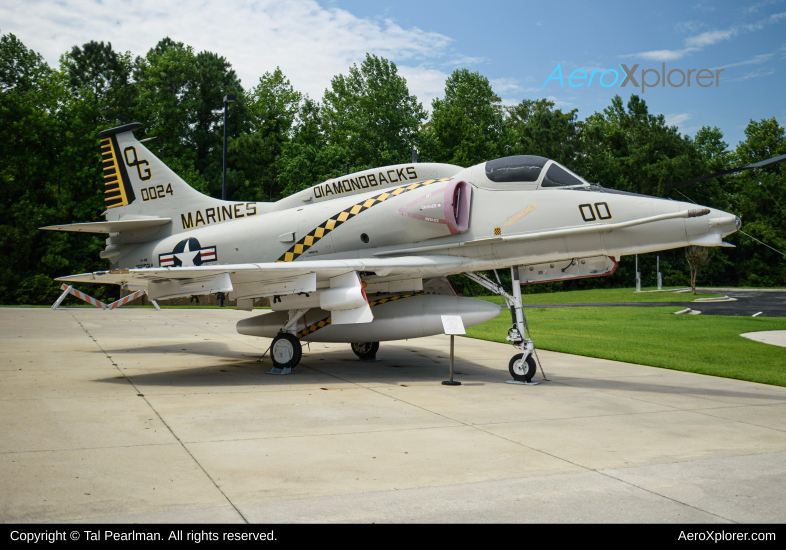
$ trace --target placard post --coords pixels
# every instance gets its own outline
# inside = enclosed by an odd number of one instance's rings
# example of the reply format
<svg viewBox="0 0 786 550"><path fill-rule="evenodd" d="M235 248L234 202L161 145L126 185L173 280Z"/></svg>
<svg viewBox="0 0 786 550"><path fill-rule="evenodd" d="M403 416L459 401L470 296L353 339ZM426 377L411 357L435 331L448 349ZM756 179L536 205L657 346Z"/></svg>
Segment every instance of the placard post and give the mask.
<svg viewBox="0 0 786 550"><path fill-rule="evenodd" d="M454 373L454 335L458 334L462 335L466 334L461 317L457 315L442 315L441 317L443 325L444 333L450 335L450 381L442 381L442 385L455 386L461 385L462 382L454 381L453 377Z"/></svg>

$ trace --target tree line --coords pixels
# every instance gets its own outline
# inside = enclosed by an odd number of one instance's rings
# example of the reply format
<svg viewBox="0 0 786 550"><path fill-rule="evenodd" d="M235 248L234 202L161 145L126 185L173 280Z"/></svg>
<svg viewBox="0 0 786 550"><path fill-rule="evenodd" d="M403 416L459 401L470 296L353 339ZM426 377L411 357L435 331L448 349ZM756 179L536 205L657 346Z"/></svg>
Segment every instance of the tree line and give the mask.
<svg viewBox="0 0 786 550"><path fill-rule="evenodd" d="M587 179L607 187L712 206L740 215L747 236L737 233L726 239L738 248L713 250L713 259L699 276L699 285L786 286L786 259L777 251L786 251L786 182L780 165L720 178L677 190L672 186L684 180L786 153L784 129L774 117L748 123L744 141L731 150L717 127L702 127L695 136L683 135L662 116L650 113L643 98L615 96L607 107L580 120L577 110L564 111L548 100L524 100L514 106L503 105L485 75L458 68L445 81L444 97L432 101L430 114L407 87L394 62L371 54L333 79L320 100L297 91L279 68L263 74L251 88L244 87L225 57L164 38L142 57L114 50L110 43L90 41L63 54L55 68L11 33L0 38L0 304L50 304L58 293L57 275L106 269L109 265L97 256L106 244L99 236L37 230L41 226L99 220L104 208L98 131L129 122L143 122L137 138L156 137L145 144L188 183L208 196L221 197L224 94L235 94L228 125L227 199L238 201L274 201L325 180L352 171L410 161L412 147L418 149L420 162L447 162L465 167L499 157L522 154L540 155L556 160ZM633 285L633 258L624 258L615 276L527 287L528 291ZM665 285L686 285L691 278L683 250L659 253ZM655 254L639 256L645 284L655 283ZM117 288L90 288L95 295L108 299L116 296ZM472 294L480 289L456 277L462 291Z"/></svg>

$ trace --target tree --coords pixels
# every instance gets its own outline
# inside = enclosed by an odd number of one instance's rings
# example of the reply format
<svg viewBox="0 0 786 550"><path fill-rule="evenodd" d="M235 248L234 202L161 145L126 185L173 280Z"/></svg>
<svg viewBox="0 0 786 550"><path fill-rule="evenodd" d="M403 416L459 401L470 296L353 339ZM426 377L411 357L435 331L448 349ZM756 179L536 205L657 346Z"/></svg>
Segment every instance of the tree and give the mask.
<svg viewBox="0 0 786 550"><path fill-rule="evenodd" d="M699 272L709 263L710 257L708 248L700 246L688 246L685 251L685 259L690 271L690 281L692 293L694 296L696 293L696 282Z"/></svg>
<svg viewBox="0 0 786 550"><path fill-rule="evenodd" d="M248 130L230 142L229 157L236 169L242 170L245 187L245 196L237 196L246 200L271 200L285 196L279 184L276 160L281 155L283 146L291 139L294 132L302 97L301 93L296 91L280 69L276 68L273 73L266 72L249 94L247 111L248 123Z"/></svg>
<svg viewBox="0 0 786 550"><path fill-rule="evenodd" d="M547 99L535 100L526 99L517 105L504 108L507 115L505 123L507 130L506 140L510 142L505 155L518 155L522 154L537 155L552 159L572 169L578 168L581 146L581 126L577 121L577 108L565 114L559 109L553 109L555 104Z"/></svg>
<svg viewBox="0 0 786 550"><path fill-rule="evenodd" d="M191 186L203 192L208 192L208 182L196 167L198 156L194 135L197 130L198 111L201 105L197 87L198 71L194 53L192 48L166 38L148 52L144 58L136 58L134 77L138 91L135 109L138 119L143 122L143 128L137 132L137 137L157 137L156 142L151 142L150 147L156 155Z"/></svg>
<svg viewBox="0 0 786 550"><path fill-rule="evenodd" d="M674 184L702 174L703 167L697 151L690 138L681 136L676 126L667 126L663 115L650 115L644 101L636 95L631 95L626 108L620 96L613 97L611 106L589 117L582 132L582 156L577 171L590 181L597 182L605 186L652 196L665 196Z"/></svg>
<svg viewBox="0 0 786 550"><path fill-rule="evenodd" d="M786 259L779 253L753 240L756 239L782 252L786 250L786 175L783 164L774 164L763 168L744 172L727 178L733 211L739 215L743 222L743 230L753 238L740 234L731 235L730 241L739 247L735 252L740 283L755 286L781 286L786 284ZM733 155L735 166L742 166L786 153L786 131L774 118L751 121L745 129L746 139L739 143Z"/></svg>
<svg viewBox="0 0 786 550"><path fill-rule="evenodd" d="M193 59L194 69L194 80L192 84L194 91L194 115L192 139L195 150L194 167L207 183L208 195L221 197L223 170L223 155L224 114L223 97L228 94L236 95L236 100L229 108L228 139L236 139L244 131L249 131L247 98L236 74L227 60L215 53L204 51L196 54ZM227 198L238 200L252 198L235 196L239 184L238 179L243 180L242 175L229 175L232 167L228 167Z"/></svg>
<svg viewBox="0 0 786 550"><path fill-rule="evenodd" d="M346 160L351 154L345 147L329 144L322 128L319 105L306 96L299 110L298 119L293 131L293 140L283 144L281 154L276 160L276 168L283 195L287 196L330 178L337 177L345 173Z"/></svg>
<svg viewBox="0 0 786 550"><path fill-rule="evenodd" d="M68 273L105 269L105 262L97 257L102 245L102 240L90 235L71 235L39 231L39 227L54 224L70 218L74 221L93 221L89 217L97 215L94 198L98 192L98 183L92 170L85 172L85 158L72 158L76 139L81 139L81 134L74 135L68 114L75 109L74 100L66 74L48 66L38 54L28 49L12 33L0 37L0 176L0 299L4 303L49 303L57 295L59 285L52 278ZM87 162L99 164L98 143Z"/></svg>
<svg viewBox="0 0 786 550"><path fill-rule="evenodd" d="M339 75L332 79L330 88L325 91L321 112L322 126L329 145L346 149L349 155L346 161L357 168L365 168L405 162L409 159L412 146L416 143L418 130L426 117L426 112L415 96L409 94L406 80L398 74L396 65L391 61L368 53L360 66L352 65L347 76Z"/></svg>
<svg viewBox="0 0 786 550"><path fill-rule="evenodd" d="M425 129L425 137L423 149L424 157L432 161L453 163L462 166L468 166L496 158L503 154L500 142L503 135L503 115L500 98L493 92L489 80L477 72L472 73L465 69L458 69L449 76L446 82L444 99L434 99L432 103L432 117Z"/></svg>

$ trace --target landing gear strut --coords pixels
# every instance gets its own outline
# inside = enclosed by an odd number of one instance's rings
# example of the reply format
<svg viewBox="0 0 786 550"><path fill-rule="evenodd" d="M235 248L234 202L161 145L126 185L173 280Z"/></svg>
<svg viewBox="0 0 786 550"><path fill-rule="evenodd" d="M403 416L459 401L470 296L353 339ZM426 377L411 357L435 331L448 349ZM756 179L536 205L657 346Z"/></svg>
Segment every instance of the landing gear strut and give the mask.
<svg viewBox="0 0 786 550"><path fill-rule="evenodd" d="M509 363L509 370L515 382L522 382L526 384L538 384L531 382L539 364L544 380L548 380L545 375L534 347L523 310L521 296L521 290L518 266L512 266L511 270L512 286L512 295L507 293L502 286L498 276L496 284L483 274L466 271L463 275L498 295L502 295L511 314L513 324L509 330L506 340L523 352L514 356Z"/></svg>
<svg viewBox="0 0 786 550"><path fill-rule="evenodd" d="M360 342L358 343L352 343L351 346L352 351L362 360L368 361L372 361L376 359L376 354L379 349L379 342Z"/></svg>

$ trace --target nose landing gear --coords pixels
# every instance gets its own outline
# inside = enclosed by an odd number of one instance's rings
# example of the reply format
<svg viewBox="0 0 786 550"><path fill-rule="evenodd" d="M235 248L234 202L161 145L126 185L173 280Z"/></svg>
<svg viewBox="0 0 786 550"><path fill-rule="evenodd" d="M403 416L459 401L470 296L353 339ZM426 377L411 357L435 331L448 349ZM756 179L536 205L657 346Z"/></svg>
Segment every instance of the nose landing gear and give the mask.
<svg viewBox="0 0 786 550"><path fill-rule="evenodd" d="M523 383L529 385L535 385L539 383L531 381L539 364L544 380L548 381L543 370L536 352L523 311L518 266L512 266L511 270L513 295L508 294L502 286L497 275L497 284L481 273L467 272L462 274L496 294L503 296L511 314L513 324L509 330L506 340L523 352L514 356L509 362L509 371L514 380L510 383Z"/></svg>

